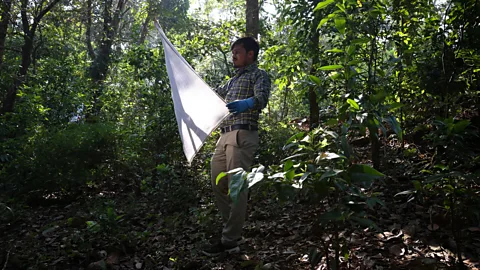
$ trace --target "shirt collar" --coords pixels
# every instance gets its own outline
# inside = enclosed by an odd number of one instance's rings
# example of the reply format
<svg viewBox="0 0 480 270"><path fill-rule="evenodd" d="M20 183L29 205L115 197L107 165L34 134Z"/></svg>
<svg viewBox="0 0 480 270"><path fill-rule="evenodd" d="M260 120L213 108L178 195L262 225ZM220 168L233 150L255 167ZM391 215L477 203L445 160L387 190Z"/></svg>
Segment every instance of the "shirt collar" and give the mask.
<svg viewBox="0 0 480 270"><path fill-rule="evenodd" d="M236 72L237 75L239 75L245 72L253 71L254 70L258 68L257 63L255 62L245 67L239 68L237 68L235 72Z"/></svg>

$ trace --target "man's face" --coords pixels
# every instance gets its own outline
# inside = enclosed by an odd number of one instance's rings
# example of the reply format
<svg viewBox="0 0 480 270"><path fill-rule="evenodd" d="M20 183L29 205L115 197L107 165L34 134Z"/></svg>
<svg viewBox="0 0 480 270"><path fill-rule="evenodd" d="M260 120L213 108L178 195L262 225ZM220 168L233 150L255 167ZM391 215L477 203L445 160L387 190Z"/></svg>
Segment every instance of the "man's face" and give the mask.
<svg viewBox="0 0 480 270"><path fill-rule="evenodd" d="M245 48L244 48L243 44L238 44L240 45L235 45L232 50L232 56L233 66L236 68L241 68L253 63L253 51L251 51L247 53Z"/></svg>

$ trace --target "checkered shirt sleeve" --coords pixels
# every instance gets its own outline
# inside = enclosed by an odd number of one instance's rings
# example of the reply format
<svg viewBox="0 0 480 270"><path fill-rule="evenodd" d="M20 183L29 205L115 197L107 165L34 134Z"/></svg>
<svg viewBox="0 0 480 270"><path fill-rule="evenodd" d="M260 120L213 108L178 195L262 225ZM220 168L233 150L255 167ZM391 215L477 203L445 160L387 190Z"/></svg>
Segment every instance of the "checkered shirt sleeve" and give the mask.
<svg viewBox="0 0 480 270"><path fill-rule="evenodd" d="M242 70L238 70L236 75L232 78L224 85L216 89L217 93L225 99L227 103L237 100L247 99L248 98L253 97L254 101L254 105L252 109L246 111L246 112L235 115L232 114L224 120L221 126L222 127L238 124L248 124L258 126L259 115L262 109L266 107L269 99L271 86L271 81L267 73L263 70L258 68L256 64L252 64Z"/></svg>

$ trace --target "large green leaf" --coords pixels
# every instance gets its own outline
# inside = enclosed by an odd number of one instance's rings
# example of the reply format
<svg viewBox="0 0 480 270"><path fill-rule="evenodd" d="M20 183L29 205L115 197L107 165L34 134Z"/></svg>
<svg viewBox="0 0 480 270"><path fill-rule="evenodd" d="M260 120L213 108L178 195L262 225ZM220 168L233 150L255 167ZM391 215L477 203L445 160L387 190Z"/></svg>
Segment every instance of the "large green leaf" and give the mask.
<svg viewBox="0 0 480 270"><path fill-rule="evenodd" d="M216 183L218 186L218 184L221 179L229 174L233 174L244 171L244 169L240 167L238 168L236 168L231 170L227 172L221 172L216 178Z"/></svg>
<svg viewBox="0 0 480 270"><path fill-rule="evenodd" d="M341 143L342 149L344 153L344 154L347 158L351 158L350 157L352 153L352 150L350 144L349 144L347 139L345 135L342 135L341 139Z"/></svg>
<svg viewBox="0 0 480 270"><path fill-rule="evenodd" d="M229 194L231 199L233 203L238 203L238 199L241 192L245 189L245 185L248 186L248 184L246 181L246 175L247 173L243 170L241 171L236 172L238 173L233 174L230 180L229 185Z"/></svg>
<svg viewBox="0 0 480 270"><path fill-rule="evenodd" d="M329 5L335 2L334 0L328 0L318 3L314 10L314 12L325 8Z"/></svg>
<svg viewBox="0 0 480 270"><path fill-rule="evenodd" d="M346 22L346 18L342 16L336 16L334 19L336 29L342 34L345 34Z"/></svg>
<svg viewBox="0 0 480 270"><path fill-rule="evenodd" d="M309 75L309 79L316 84L316 85L321 86L321 80L317 77L313 75Z"/></svg>
<svg viewBox="0 0 480 270"><path fill-rule="evenodd" d="M293 166L294 165L292 160L287 160L284 164L284 171L286 172L292 168Z"/></svg>
<svg viewBox="0 0 480 270"><path fill-rule="evenodd" d="M257 168L253 168L251 172L247 175L248 184L248 188L250 188L265 178L264 177L263 171L265 167L261 165Z"/></svg>
<svg viewBox="0 0 480 270"><path fill-rule="evenodd" d="M327 71L341 69L344 67L341 65L329 65L327 66L323 66L318 69L320 70Z"/></svg>
<svg viewBox="0 0 480 270"><path fill-rule="evenodd" d="M360 108L358 104L355 100L351 99L347 99L347 103L355 110L359 110Z"/></svg>
<svg viewBox="0 0 480 270"><path fill-rule="evenodd" d="M372 167L367 165L359 164L354 164L349 168L349 172L350 178L352 182L363 183L369 186L371 182L376 179L380 178L384 176L384 174L383 174Z"/></svg>
<svg viewBox="0 0 480 270"><path fill-rule="evenodd" d="M470 123L470 121L468 120L462 120L456 123L455 124L453 128L453 132L457 134L460 133L462 133L465 129Z"/></svg>

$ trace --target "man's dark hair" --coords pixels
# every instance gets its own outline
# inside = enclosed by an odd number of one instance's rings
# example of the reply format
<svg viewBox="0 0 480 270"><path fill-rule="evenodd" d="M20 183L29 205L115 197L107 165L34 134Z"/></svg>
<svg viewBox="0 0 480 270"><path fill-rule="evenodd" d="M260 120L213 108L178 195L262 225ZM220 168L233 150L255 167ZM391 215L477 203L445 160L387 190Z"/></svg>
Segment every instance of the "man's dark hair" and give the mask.
<svg viewBox="0 0 480 270"><path fill-rule="evenodd" d="M243 46L248 54L249 51L253 51L254 53L254 61L257 61L257 59L259 52L259 45L257 41L252 37L244 37L237 40L232 44L231 49L231 50L237 45L243 45Z"/></svg>

